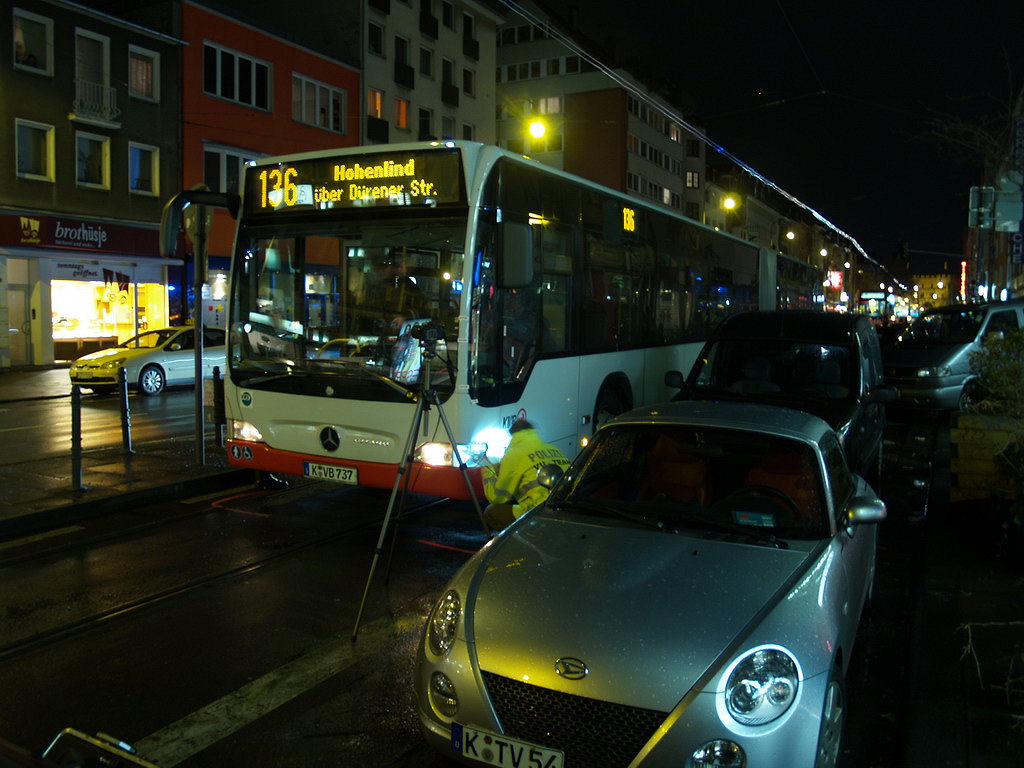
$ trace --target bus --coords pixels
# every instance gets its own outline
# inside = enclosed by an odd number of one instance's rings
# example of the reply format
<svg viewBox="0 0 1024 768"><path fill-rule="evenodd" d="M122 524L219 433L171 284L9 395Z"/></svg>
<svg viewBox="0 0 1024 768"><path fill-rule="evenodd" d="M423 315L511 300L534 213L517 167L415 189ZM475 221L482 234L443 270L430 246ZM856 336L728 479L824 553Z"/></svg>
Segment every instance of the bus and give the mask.
<svg viewBox="0 0 1024 768"><path fill-rule="evenodd" d="M229 285L227 367L225 378L226 443L230 464L278 475L295 475L382 488L394 487L410 439L415 449L407 479L411 492L469 499L457 457L464 461L479 492L479 466L500 459L509 440L508 429L517 418L529 418L547 440L572 457L603 422L629 408L666 400L676 391L665 383L666 371L687 372L708 333L728 314L746 309L809 305L821 290L821 271L662 208L490 145L463 140L349 148L260 159L245 168ZM444 411L427 408L419 435L409 436L418 399L427 396ZM175 227L174 200L165 211L164 242ZM457 454L440 417L446 417L458 448Z"/></svg>

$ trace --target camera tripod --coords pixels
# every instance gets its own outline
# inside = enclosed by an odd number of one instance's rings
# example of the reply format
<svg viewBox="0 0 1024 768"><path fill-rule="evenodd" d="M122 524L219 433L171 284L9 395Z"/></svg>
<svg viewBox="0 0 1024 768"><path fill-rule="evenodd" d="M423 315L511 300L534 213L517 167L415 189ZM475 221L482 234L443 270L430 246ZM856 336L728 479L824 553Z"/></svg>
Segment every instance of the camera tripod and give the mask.
<svg viewBox="0 0 1024 768"><path fill-rule="evenodd" d="M398 468L362 596L353 630L352 641L356 641L369 590L377 564L383 552L383 547L402 480L406 479L398 516L400 520L405 494L409 481L406 475L413 463L416 440L424 421L424 417L432 405L436 408L453 450L453 455L458 465L485 533L489 538L490 532L468 473L467 467L461 456L452 430L441 404L436 390L429 386L430 359L438 356L433 349L428 349L428 345L432 347L437 339L430 333L431 329L428 325L427 332L417 336L421 353L419 391L416 395L410 395L409 391L403 388L404 393L415 398L416 407L412 423L405 443L402 463Z"/></svg>

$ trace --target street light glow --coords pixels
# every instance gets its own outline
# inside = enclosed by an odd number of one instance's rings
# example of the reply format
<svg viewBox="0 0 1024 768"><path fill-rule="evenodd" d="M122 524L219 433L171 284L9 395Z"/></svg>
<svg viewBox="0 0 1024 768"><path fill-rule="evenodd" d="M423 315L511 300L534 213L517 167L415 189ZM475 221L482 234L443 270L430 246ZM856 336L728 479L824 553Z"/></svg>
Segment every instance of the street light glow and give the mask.
<svg viewBox="0 0 1024 768"><path fill-rule="evenodd" d="M795 233L791 230L787 231L785 237L789 240L794 240L795 238Z"/></svg>
<svg viewBox="0 0 1024 768"><path fill-rule="evenodd" d="M534 138L541 138L545 135L546 127L543 121L535 120L530 123L528 128L530 135Z"/></svg>
<svg viewBox="0 0 1024 768"><path fill-rule="evenodd" d="M736 208L738 203L735 198L730 195L725 198L724 199L722 204L724 208L728 210L732 210Z"/></svg>

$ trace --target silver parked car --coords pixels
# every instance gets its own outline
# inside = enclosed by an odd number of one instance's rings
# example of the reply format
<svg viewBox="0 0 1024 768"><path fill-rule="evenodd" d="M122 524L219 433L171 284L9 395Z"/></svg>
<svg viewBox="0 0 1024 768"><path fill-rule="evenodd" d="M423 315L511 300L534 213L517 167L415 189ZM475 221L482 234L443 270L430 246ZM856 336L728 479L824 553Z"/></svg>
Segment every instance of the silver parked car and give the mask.
<svg viewBox="0 0 1024 768"><path fill-rule="evenodd" d="M843 679L874 573L877 529L887 510L864 480L850 472L836 433L817 416L776 406L733 402L687 401L634 410L607 423L553 489L546 503L523 516L474 555L451 581L428 618L417 659L416 686L421 724L429 744L465 763L537 768L749 766L834 766L838 760L845 708Z"/></svg>
<svg viewBox="0 0 1024 768"><path fill-rule="evenodd" d="M154 395L163 391L166 386L178 384L193 385L195 377L195 355L194 332L192 326L176 326L142 333L116 346L89 354L75 360L70 369L71 382L99 393L113 392L117 385L120 368L125 368L128 385L145 395ZM203 336L203 377L212 376L213 368L219 366L222 374L226 373L225 333L223 329L206 327Z"/></svg>

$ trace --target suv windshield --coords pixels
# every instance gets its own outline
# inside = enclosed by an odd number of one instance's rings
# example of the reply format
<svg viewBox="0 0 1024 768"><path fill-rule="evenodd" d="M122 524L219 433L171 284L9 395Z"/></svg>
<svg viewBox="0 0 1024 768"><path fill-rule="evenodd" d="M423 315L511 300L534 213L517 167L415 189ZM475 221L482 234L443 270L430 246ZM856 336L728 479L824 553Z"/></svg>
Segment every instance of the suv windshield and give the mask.
<svg viewBox="0 0 1024 768"><path fill-rule="evenodd" d="M902 334L897 346L905 347L938 344L960 344L973 342L977 336L984 318L984 311L966 309L962 309L927 312L918 317Z"/></svg>
<svg viewBox="0 0 1024 768"><path fill-rule="evenodd" d="M378 220L336 223L334 231L296 229L284 235L262 236L257 232L239 233L240 257L235 259L231 283L230 369L236 383L283 391L323 394L327 385L334 396L373 400L404 399L405 390L419 385L424 364L429 369L430 383L443 397L452 391L449 359L454 359L462 274L465 220L432 220L404 221L391 226Z"/></svg>

